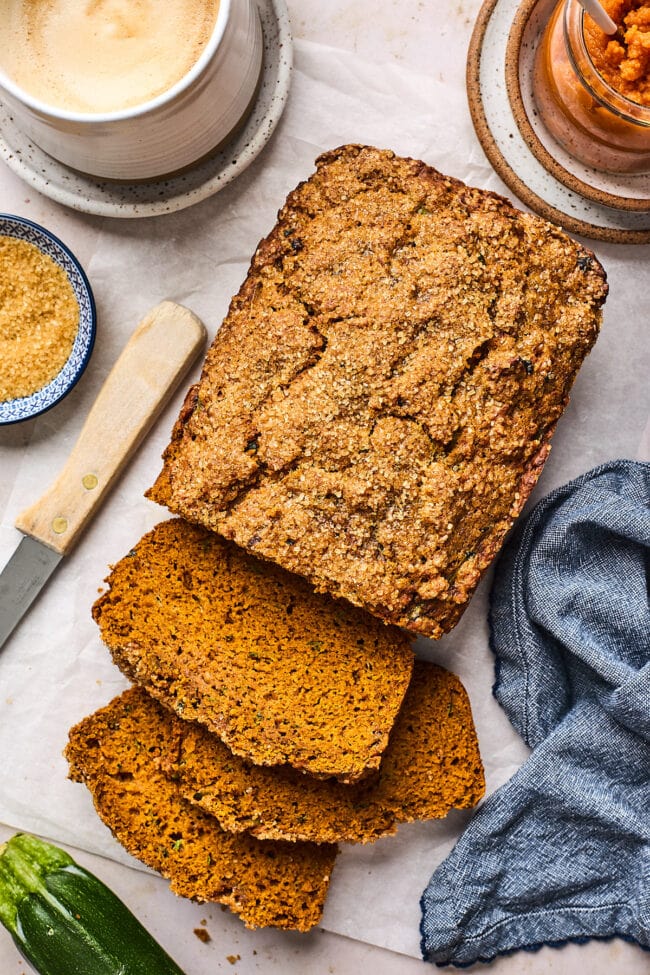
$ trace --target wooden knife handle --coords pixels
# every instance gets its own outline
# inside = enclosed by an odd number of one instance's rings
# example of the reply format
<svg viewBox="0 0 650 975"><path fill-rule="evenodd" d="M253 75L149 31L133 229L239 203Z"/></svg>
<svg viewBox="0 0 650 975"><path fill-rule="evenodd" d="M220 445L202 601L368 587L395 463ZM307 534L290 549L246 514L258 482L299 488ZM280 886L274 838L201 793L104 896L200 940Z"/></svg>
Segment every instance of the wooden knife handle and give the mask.
<svg viewBox="0 0 650 975"><path fill-rule="evenodd" d="M108 376L93 405L71 454L57 479L38 501L19 515L15 525L25 534L34 537L63 556L69 552L116 479L135 451L191 363L205 344L206 332L204 325L191 311L170 301L164 301L149 312L137 327Z"/></svg>

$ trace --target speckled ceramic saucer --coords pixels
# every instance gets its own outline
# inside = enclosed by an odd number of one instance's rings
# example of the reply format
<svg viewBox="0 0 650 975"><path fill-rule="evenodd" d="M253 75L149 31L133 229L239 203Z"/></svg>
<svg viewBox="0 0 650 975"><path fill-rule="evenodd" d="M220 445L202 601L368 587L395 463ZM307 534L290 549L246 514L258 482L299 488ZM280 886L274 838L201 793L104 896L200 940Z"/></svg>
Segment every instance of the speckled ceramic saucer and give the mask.
<svg viewBox="0 0 650 975"><path fill-rule="evenodd" d="M536 43L557 0L487 0L481 8L470 43L467 66L467 85L470 110L478 137L491 163L509 188L531 209L568 230L591 238L620 243L650 243L650 175L618 176L597 172L576 162L550 137L537 118L531 88L532 61Z"/></svg>
<svg viewBox="0 0 650 975"><path fill-rule="evenodd" d="M216 193L229 183L253 161L268 141L282 113L289 91L292 62L292 47L289 18L285 0L257 0L264 40L263 69L257 96L247 123L219 152L184 172L166 179L139 183L117 183L83 175L58 162L34 145L17 127L0 101L0 156L15 173L42 194L76 210L101 216L128 218L146 217L174 212L192 205Z"/></svg>

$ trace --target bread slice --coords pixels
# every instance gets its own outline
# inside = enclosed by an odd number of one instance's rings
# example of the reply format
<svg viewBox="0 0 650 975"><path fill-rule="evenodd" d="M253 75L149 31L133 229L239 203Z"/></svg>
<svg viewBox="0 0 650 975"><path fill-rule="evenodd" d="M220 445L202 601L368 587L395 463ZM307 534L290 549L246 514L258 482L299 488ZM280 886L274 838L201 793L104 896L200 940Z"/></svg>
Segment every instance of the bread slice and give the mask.
<svg viewBox="0 0 650 975"><path fill-rule="evenodd" d="M484 793L485 781L468 697L459 679L439 666L417 660L411 681L377 775L356 785L345 785L333 780L318 780L287 767L273 769L253 765L235 757L221 741L196 723L175 721L177 737L169 754L162 756L162 768L178 782L185 798L218 818L223 828L235 832L246 831L262 839L368 842L394 832L398 823L444 817L452 807L467 808L475 805Z"/></svg>
<svg viewBox="0 0 650 975"><path fill-rule="evenodd" d="M199 901L215 901L226 905L250 927L270 926L306 930L319 922L337 849L333 845L297 844L257 840L250 836L225 832L214 818L184 800L178 785L163 775L158 766L159 755L168 751L173 730L173 716L142 691L134 687L71 729L66 754L72 779L85 783L91 792L99 816L129 853L170 880L171 889L177 894Z"/></svg>
<svg viewBox="0 0 650 975"><path fill-rule="evenodd" d="M175 518L156 526L114 567L108 580L110 588L96 603L92 611L115 661L125 674L184 719L199 721L220 737L232 751L259 765L287 764L314 774L353 782L378 766L411 676L414 657L407 636L350 605L317 593L302 579L255 558L202 529Z"/></svg>
<svg viewBox="0 0 650 975"><path fill-rule="evenodd" d="M365 146L344 146L319 157L315 174L290 194L270 235L259 244L247 277L209 351L199 384L190 390L167 449L163 471L148 495L177 513L310 580L319 590L342 596L384 620L436 638L453 627L536 482L550 448L550 439L580 364L596 338L607 291L603 269L591 253L552 224L516 210L504 197L466 186L420 162Z"/></svg>

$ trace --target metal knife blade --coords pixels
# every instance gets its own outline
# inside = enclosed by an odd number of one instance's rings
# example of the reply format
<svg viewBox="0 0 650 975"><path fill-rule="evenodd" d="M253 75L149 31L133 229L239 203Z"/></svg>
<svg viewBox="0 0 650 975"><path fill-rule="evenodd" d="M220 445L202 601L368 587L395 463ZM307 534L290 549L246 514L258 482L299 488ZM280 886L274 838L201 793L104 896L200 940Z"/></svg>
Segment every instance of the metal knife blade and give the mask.
<svg viewBox="0 0 650 975"><path fill-rule="evenodd" d="M0 575L0 648L2 646L41 590L59 563L63 556L31 537L25 535Z"/></svg>
<svg viewBox="0 0 650 975"><path fill-rule="evenodd" d="M73 449L60 475L40 500L19 515L15 526L26 535L0 574L0 648L4 644L47 581L63 556L69 553L110 488L133 454L192 362L205 344L206 332L204 325L191 311L170 301L164 301L153 309L138 325L108 376L94 403Z"/></svg>

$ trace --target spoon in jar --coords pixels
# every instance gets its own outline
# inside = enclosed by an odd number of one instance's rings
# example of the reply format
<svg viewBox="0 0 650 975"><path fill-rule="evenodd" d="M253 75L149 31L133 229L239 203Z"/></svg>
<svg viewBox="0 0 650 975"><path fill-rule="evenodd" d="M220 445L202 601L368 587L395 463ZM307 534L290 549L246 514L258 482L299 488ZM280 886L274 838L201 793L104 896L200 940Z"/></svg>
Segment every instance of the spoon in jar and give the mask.
<svg viewBox="0 0 650 975"><path fill-rule="evenodd" d="M592 18L597 25L606 35L614 37L623 44L624 38L624 33L623 28L618 26L611 18L598 0L579 0L580 4L583 8Z"/></svg>

